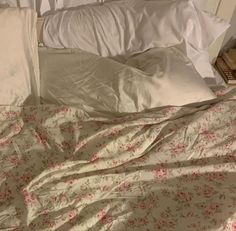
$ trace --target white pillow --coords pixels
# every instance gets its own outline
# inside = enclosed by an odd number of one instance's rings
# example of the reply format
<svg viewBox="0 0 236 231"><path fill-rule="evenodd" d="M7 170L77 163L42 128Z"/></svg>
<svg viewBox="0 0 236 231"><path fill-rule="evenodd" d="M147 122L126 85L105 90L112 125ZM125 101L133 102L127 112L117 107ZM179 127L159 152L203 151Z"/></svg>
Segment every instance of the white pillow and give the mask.
<svg viewBox="0 0 236 231"><path fill-rule="evenodd" d="M228 28L228 24L216 17L200 10L194 6L193 2L189 0L183 0L175 1L169 0L163 1L125 0L109 2L98 6L85 6L76 10L66 10L58 12L45 18L44 29L44 42L46 46L56 48L79 48L89 52L107 57L112 57L120 55L128 55L145 51L154 47L167 47L179 44L184 40L193 47L198 50L206 49L216 38Z"/></svg>
<svg viewBox="0 0 236 231"><path fill-rule="evenodd" d="M195 48L194 48L189 44L185 41L184 42L175 46L177 47L189 57L192 62L194 66L198 72L204 79L209 78L215 78L215 75L210 62L208 50L207 49L203 50L198 50ZM207 5L207 1L205 0L193 0L194 3L199 9L206 10ZM116 0L104 0L105 2L112 1L118 1ZM214 20L214 17L211 19ZM175 0L177 1L179 0Z"/></svg>
<svg viewBox="0 0 236 231"><path fill-rule="evenodd" d="M39 70L38 57L37 38L36 27L37 15L33 10L24 8L25 9L13 8L8 8L4 9L0 9L0 65L0 105L13 105L20 106L24 104L26 100L32 103L38 102L39 94Z"/></svg>
<svg viewBox="0 0 236 231"><path fill-rule="evenodd" d="M201 76L203 78L215 78L215 75L211 64L209 58L209 54L207 50L197 50L185 42L175 46L177 48L187 55L193 64L195 68Z"/></svg>
<svg viewBox="0 0 236 231"><path fill-rule="evenodd" d="M129 65L122 64L109 59L100 57L83 51L51 50L44 49L40 51L41 89L41 95L43 99L52 103L61 104L80 107L88 110L118 112L139 112L148 109L162 106L171 105L179 106L202 101L214 99L215 96L192 66L191 62L179 51L174 48L156 48L127 60ZM128 66L133 65L134 67Z"/></svg>

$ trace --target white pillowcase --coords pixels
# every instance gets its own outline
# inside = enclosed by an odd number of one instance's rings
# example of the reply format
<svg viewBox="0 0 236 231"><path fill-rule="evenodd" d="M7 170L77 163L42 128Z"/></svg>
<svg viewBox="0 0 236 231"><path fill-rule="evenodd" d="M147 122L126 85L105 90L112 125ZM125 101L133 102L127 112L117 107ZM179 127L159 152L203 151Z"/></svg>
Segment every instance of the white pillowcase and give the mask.
<svg viewBox="0 0 236 231"><path fill-rule="evenodd" d="M187 55L193 64L195 68L201 76L203 78L215 78L214 72L213 71L212 66L209 59L209 54L207 50L197 50L189 45L188 43L184 42L180 44L175 46L177 48Z"/></svg>
<svg viewBox="0 0 236 231"><path fill-rule="evenodd" d="M136 53L142 52L154 47L167 47L182 43L184 40L197 50L207 49L210 44L230 26L225 22L214 16L202 11L195 7L192 1L188 0L182 0L176 1L168 0L164 1L124 0L105 3L100 6L85 6L75 10L66 10L58 12L45 18L44 29L44 42L46 46L56 48L79 48L89 52L107 57L112 57L120 55L130 55Z"/></svg>
<svg viewBox="0 0 236 231"><path fill-rule="evenodd" d="M203 80L195 70L190 61L181 52L174 48L156 48L136 56L127 61L128 65L121 64L112 60L81 51L42 49L40 53L41 87L41 95L43 99L52 103L61 104L80 107L90 111L130 112L139 112L144 110L162 106L172 105L179 106L202 101L214 99L215 95L212 92L206 85Z"/></svg>
<svg viewBox="0 0 236 231"><path fill-rule="evenodd" d="M37 15L33 10L25 8L24 9L14 8L8 8L4 9L0 9L0 75L0 105L13 105L20 106L24 104L26 100L31 103L35 103L39 98L39 72L38 55L37 36L36 29Z"/></svg>
<svg viewBox="0 0 236 231"><path fill-rule="evenodd" d="M184 41L184 42L175 46L177 47L189 57L192 62L194 66L198 72L204 79L207 78L214 78L215 80L215 75L210 62L208 50L207 49L203 50L196 50L198 49L192 47L188 42ZM194 3L196 7L200 8L198 9L206 10L207 6L207 1L205 0L193 0ZM114 1L118 1L116 0L104 0L105 2ZM216 19L214 15L211 20L215 20ZM164 1L162 0L155 0L158 1ZM210 17L211 17L210 13L209 16ZM213 81L212 79L211 83ZM175 0L178 1L180 0Z"/></svg>

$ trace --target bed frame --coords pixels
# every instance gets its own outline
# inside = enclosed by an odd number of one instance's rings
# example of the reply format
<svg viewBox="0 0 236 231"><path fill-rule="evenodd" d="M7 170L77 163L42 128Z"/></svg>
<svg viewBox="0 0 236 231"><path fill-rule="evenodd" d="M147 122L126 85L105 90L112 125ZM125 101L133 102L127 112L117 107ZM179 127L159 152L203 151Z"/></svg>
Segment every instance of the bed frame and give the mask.
<svg viewBox="0 0 236 231"><path fill-rule="evenodd" d="M207 2L207 10L230 22L231 19L236 5L236 1L234 0L206 0ZM220 50L222 46L226 33L223 35L210 47L209 52L210 56L210 60L213 62L216 57L217 57ZM38 35L38 40L41 44L43 40L42 30L44 18L38 18L38 23L37 27Z"/></svg>

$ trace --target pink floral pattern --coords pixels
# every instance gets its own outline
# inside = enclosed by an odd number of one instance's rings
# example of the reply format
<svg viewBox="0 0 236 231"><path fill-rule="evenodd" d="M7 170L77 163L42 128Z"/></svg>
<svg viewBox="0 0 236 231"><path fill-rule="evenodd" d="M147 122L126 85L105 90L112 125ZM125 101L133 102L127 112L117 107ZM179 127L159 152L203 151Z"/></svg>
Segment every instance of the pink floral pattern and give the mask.
<svg viewBox="0 0 236 231"><path fill-rule="evenodd" d="M224 91L219 91L220 100L216 104L199 107L171 107L154 110L144 113L111 116L104 113L90 115L79 109L64 106L42 105L38 107L0 107L0 230L15 230L19 231L30 230L42 231L61 230L94 230L129 231L158 230L165 231L178 230L201 231L236 231L236 93L224 98Z"/></svg>

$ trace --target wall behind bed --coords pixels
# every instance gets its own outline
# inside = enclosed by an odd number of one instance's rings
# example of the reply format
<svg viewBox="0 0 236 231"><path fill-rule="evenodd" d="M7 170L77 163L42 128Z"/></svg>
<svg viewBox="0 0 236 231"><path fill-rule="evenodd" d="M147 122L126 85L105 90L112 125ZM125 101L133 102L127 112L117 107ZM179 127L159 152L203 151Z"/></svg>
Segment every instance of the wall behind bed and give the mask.
<svg viewBox="0 0 236 231"><path fill-rule="evenodd" d="M236 0L208 0L208 2L207 9L213 13L224 19L229 22L230 22L234 12L235 6L236 8ZM219 52L222 47L223 43L226 33L225 33L210 47L209 51L210 55L210 59L213 61L218 56Z"/></svg>

